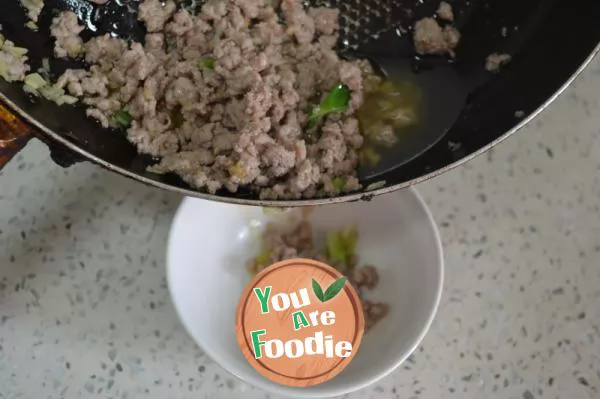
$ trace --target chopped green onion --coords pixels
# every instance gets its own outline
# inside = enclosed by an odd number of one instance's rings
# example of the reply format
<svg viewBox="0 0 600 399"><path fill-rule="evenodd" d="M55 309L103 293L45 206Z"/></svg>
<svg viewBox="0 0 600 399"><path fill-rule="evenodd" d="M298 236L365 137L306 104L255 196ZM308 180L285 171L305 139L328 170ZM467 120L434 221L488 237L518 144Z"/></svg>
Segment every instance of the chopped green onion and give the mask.
<svg viewBox="0 0 600 399"><path fill-rule="evenodd" d="M256 256L255 262L257 265L264 266L269 266L271 261L271 251L266 247L262 247L261 251L257 257Z"/></svg>
<svg viewBox="0 0 600 399"><path fill-rule="evenodd" d="M329 233L326 238L326 256L329 261L335 264L341 264L346 265L351 264L352 259L355 255L356 248L358 237L357 228L353 226L342 230Z"/></svg>
<svg viewBox="0 0 600 399"><path fill-rule="evenodd" d="M176 108L172 110L171 115L171 127L174 128L179 128L184 124L185 120L185 119L182 112L182 108L181 106L177 106Z"/></svg>
<svg viewBox="0 0 600 399"><path fill-rule="evenodd" d="M236 164L230 166L228 169L230 176L240 178L240 179L245 177L247 172L245 167L244 166L241 162L237 162Z"/></svg>
<svg viewBox="0 0 600 399"><path fill-rule="evenodd" d="M379 189L385 186L386 185L386 181L385 180L381 180L381 181L376 182L369 185L365 188L365 191L370 191Z"/></svg>
<svg viewBox="0 0 600 399"><path fill-rule="evenodd" d="M35 31L37 32L39 28L38 28L37 24L33 21L28 21L25 25L25 27L29 28L30 30Z"/></svg>
<svg viewBox="0 0 600 399"><path fill-rule="evenodd" d="M374 166L378 164L381 160L381 156L371 147L363 147L359 153L359 160L361 164L368 166Z"/></svg>
<svg viewBox="0 0 600 399"><path fill-rule="evenodd" d="M346 185L346 179L342 177L334 177L336 178L332 179L332 183L335 189L339 192L343 191Z"/></svg>
<svg viewBox="0 0 600 399"><path fill-rule="evenodd" d="M121 109L114 112L113 117L114 121L121 126L127 128L131 125L133 119L129 112L123 109Z"/></svg>
<svg viewBox="0 0 600 399"><path fill-rule="evenodd" d="M309 126L313 125L320 118L331 113L338 112L345 112L348 108L351 93L348 87L343 84L339 84L322 100L320 104L314 107L310 113L308 121Z"/></svg>
<svg viewBox="0 0 600 399"><path fill-rule="evenodd" d="M211 58L202 58L199 63L201 67L203 67L211 70L214 69L215 64L215 60Z"/></svg>

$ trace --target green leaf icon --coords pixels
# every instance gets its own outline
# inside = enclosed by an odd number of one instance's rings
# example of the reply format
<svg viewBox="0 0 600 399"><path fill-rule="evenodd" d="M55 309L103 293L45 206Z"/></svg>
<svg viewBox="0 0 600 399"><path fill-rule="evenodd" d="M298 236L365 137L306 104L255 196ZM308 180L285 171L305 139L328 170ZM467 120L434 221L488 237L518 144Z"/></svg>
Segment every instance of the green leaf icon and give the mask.
<svg viewBox="0 0 600 399"><path fill-rule="evenodd" d="M343 288L348 278L344 276L337 280L329 286L325 292L324 296L324 300L321 302L325 302L330 300L334 298Z"/></svg>
<svg viewBox="0 0 600 399"><path fill-rule="evenodd" d="M326 302L334 298L343 288L348 278L344 276L332 283L327 289L324 294L321 287L317 281L313 277L312 282L312 287L314 292L318 299L322 302Z"/></svg>
<svg viewBox="0 0 600 399"><path fill-rule="evenodd" d="M312 287L314 292L317 297L321 302L325 302L324 297L324 295L322 289L317 281L313 278L312 281Z"/></svg>

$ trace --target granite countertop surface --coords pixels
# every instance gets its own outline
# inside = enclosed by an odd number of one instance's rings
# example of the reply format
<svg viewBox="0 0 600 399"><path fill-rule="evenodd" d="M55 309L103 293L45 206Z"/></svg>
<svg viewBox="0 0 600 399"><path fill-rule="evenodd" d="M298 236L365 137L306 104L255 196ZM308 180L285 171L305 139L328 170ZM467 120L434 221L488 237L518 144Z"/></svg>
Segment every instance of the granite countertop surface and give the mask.
<svg viewBox="0 0 600 399"><path fill-rule="evenodd" d="M446 264L445 289L437 317L423 343L404 365L382 381L349 396L353 398L519 398L600 398L600 94L600 60L596 61L536 120L496 148L461 167L417 187L429 203L443 235ZM261 398L270 396L238 381L205 356L186 335L170 302L165 280L165 246L170 222L181 198L114 175L88 163L65 170L51 163L46 146L33 142L0 173L0 398Z"/></svg>

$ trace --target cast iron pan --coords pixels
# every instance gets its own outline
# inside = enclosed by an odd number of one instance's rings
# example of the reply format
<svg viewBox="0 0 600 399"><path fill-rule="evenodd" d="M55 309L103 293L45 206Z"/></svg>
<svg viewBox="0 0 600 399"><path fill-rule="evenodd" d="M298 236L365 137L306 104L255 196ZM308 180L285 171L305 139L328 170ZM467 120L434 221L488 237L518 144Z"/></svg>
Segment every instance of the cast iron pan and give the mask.
<svg viewBox="0 0 600 399"><path fill-rule="evenodd" d="M17 150L34 134L51 146L53 159L64 166L87 159L116 172L154 186L191 196L240 204L268 206L297 206L370 199L374 196L402 188L443 172L488 149L527 122L565 87L598 50L600 39L600 2L587 0L450 0L456 15L456 25L462 36L455 60L442 57L416 57L408 30L417 19L433 14L440 1L396 0L332 0L329 4L342 7L345 14L360 21L358 30L344 30L341 43L345 48L409 73L426 88L425 95L431 107L426 111L424 129L406 139L403 145L385 157L388 167L368 176L364 184L385 180L385 186L377 190L351 194L334 198L290 201L261 201L245 190L233 196L227 192L211 195L191 189L174 175L160 176L146 172L146 168L153 160L137 153L121 132L106 130L85 116L82 107L58 106L45 101L33 100L23 92L20 85L0 82L0 143L0 166ZM18 0L4 0L0 20L4 35L19 45L30 49L30 61L33 71L40 66L42 58L49 58L55 78L71 63L52 59L53 40L47 35L51 20L58 10L72 9L89 24L84 37L111 32L140 40L144 33L143 26L136 21L135 12L127 12L123 4L127 0L111 0L107 6L94 7L86 0L47 0L39 22L39 33L24 27L26 16ZM491 52L510 53L514 58L500 73L492 74L484 70L485 59ZM524 114L523 118L515 117L517 111Z"/></svg>

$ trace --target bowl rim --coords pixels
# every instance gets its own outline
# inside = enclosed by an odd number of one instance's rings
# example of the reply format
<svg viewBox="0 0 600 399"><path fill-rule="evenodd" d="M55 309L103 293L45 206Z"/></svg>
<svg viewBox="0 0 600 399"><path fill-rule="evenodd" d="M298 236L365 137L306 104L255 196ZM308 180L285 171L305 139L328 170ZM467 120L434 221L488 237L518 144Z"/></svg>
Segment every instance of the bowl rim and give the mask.
<svg viewBox="0 0 600 399"><path fill-rule="evenodd" d="M172 305L187 334L198 347L212 360L220 367L245 383L269 393L296 398L328 398L340 396L364 389L387 376L397 369L418 347L424 339L434 320L440 305L443 289L445 274L445 263L441 235L432 213L420 193L413 187L409 187L404 190L400 190L388 195L399 195L405 191L410 193L416 200L418 205L424 212L427 223L433 231L437 256L436 267L439 276L433 302L426 322L422 327L420 332L408 350L401 354L395 362L386 369L363 380L337 388L319 389L318 384L306 390L282 385L273 387L272 383L268 383L261 378L254 378L247 375L242 375L230 369L210 347L203 345L186 322L175 298L173 286L173 267L169 261L171 258L174 226L183 211L184 206L191 202L203 201L195 197L185 197L181 202L172 220L167 241L166 260L166 273L167 285ZM229 206L242 206L238 205L220 203Z"/></svg>

